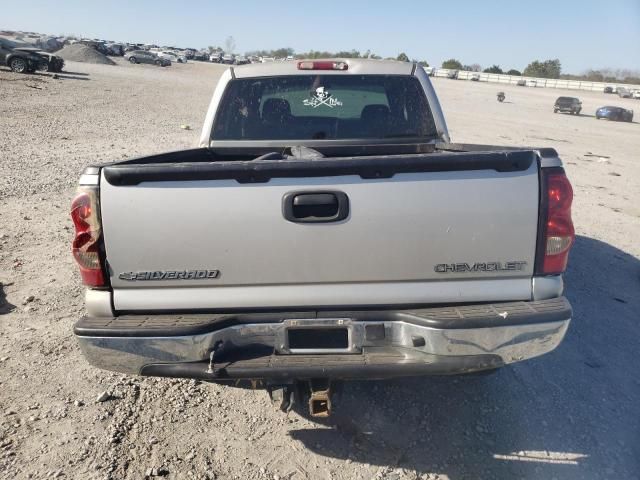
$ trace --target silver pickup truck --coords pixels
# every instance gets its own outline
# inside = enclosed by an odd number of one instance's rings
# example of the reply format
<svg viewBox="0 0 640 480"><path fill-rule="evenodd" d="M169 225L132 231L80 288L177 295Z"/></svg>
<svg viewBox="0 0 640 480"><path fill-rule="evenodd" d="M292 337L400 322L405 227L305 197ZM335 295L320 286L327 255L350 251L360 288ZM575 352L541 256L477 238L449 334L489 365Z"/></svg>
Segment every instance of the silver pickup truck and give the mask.
<svg viewBox="0 0 640 480"><path fill-rule="evenodd" d="M86 287L86 315L75 324L75 334L88 361L101 368L139 375L187 378L228 384L263 386L287 409L304 386L313 416L330 413L330 381L439 374L460 374L492 369L547 353L559 345L570 323L571 307L563 295L562 275L575 234L571 218L572 189L555 150L452 144L438 100L425 70L415 63L341 59L246 65L227 69L218 82L204 124L199 148L85 168L71 211L76 231L72 250Z"/></svg>

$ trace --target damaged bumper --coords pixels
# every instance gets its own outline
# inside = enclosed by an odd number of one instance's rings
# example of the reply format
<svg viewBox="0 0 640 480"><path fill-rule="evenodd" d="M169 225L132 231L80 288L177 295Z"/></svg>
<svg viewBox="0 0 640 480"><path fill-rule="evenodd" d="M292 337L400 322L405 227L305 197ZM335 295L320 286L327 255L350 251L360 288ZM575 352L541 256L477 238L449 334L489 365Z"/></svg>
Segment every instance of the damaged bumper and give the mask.
<svg viewBox="0 0 640 480"><path fill-rule="evenodd" d="M325 378L347 379L384 378L430 374L457 374L489 369L538 356L553 350L563 339L571 318L571 308L564 296L549 300L407 310L178 315L129 315L110 318L84 317L74 327L83 353L90 363L98 367L119 372L166 377L195 378L212 381L255 379L283 382L296 379Z"/></svg>

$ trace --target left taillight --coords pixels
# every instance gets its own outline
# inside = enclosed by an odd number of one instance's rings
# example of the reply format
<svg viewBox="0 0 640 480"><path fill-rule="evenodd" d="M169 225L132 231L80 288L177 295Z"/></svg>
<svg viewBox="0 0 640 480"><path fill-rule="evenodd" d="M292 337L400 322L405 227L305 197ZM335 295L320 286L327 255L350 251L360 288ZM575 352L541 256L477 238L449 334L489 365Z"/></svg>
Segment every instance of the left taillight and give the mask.
<svg viewBox="0 0 640 480"><path fill-rule="evenodd" d="M72 244L72 253L80 269L80 273L84 284L93 287L101 287L106 285L104 270L104 257L102 245L102 235L97 188L93 187L80 187L76 196L72 202L71 209L71 216L74 224L75 232Z"/></svg>

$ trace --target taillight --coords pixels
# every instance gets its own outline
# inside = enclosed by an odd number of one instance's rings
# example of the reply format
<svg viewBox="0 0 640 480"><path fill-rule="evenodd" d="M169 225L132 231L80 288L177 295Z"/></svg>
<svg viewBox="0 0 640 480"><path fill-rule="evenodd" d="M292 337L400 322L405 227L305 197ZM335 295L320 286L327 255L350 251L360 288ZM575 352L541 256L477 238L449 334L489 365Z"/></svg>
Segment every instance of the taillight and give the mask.
<svg viewBox="0 0 640 480"><path fill-rule="evenodd" d="M72 253L80 268L80 273L84 284L88 286L97 287L106 285L103 269L103 263L101 243L101 226L98 208L98 199L96 189L89 187L81 187L71 206L71 216L76 230L72 244Z"/></svg>
<svg viewBox="0 0 640 480"><path fill-rule="evenodd" d="M536 274L550 275L563 273L566 268L570 249L575 239L575 232L571 217L571 208L573 197L573 191L571 185L562 168L542 169L542 185L541 216L538 251L536 266Z"/></svg>
<svg viewBox="0 0 640 480"><path fill-rule="evenodd" d="M348 69L348 63L341 61L299 61L296 67L300 70L339 70L343 71Z"/></svg>

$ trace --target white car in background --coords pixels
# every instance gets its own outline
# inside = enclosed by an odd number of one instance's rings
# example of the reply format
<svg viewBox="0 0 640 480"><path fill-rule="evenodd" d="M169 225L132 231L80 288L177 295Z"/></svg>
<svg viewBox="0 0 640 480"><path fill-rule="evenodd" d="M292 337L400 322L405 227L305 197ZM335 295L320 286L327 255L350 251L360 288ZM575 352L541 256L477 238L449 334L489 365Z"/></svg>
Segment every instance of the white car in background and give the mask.
<svg viewBox="0 0 640 480"><path fill-rule="evenodd" d="M260 61L262 62L260 63L267 63L274 62L275 60L275 58L273 57L262 57Z"/></svg>
<svg viewBox="0 0 640 480"><path fill-rule="evenodd" d="M640 90L634 90L632 94L632 98L636 99L640 99Z"/></svg>
<svg viewBox="0 0 640 480"><path fill-rule="evenodd" d="M158 51L160 52L156 52L157 56L161 58L166 58L164 59L170 60L174 63L187 63L187 59L185 55L169 51Z"/></svg>

